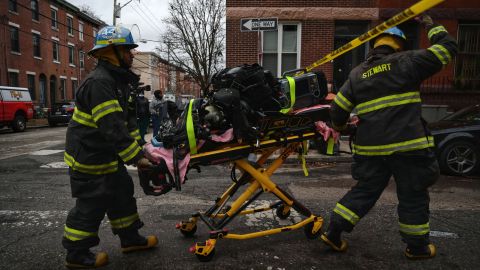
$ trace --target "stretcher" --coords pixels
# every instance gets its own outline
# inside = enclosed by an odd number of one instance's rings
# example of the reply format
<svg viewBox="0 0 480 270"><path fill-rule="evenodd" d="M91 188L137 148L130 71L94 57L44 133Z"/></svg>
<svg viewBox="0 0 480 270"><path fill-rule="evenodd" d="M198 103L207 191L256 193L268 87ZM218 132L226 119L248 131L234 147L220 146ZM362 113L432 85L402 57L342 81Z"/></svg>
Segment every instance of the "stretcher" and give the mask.
<svg viewBox="0 0 480 270"><path fill-rule="evenodd" d="M258 140L255 144L242 143L225 144L220 147L202 151L190 157L189 168L219 164L231 163L233 166L231 178L233 182L222 195L216 198L212 206L205 211L195 213L187 220L179 222L176 227L184 236L191 237L195 234L199 222L203 222L210 230L208 239L203 242L198 242L189 249L201 262L209 261L214 257L216 242L222 239L232 239L243 240L281 233L303 228L307 238L312 239L316 238L320 235L323 222L323 218L314 214L291 195L277 185L272 177L276 170L282 166L284 162L290 155L298 153L305 153L308 141L320 136L315 127L315 122L328 116L328 107L321 106L278 118L265 119L264 128L274 132L265 140ZM248 215L273 209L280 219L288 218L292 208L302 215L303 219L299 222L286 226L242 234L227 230L226 226L232 222L237 216ZM249 208L263 193L271 193L279 200L267 207L255 208ZM172 176L177 190L181 190L178 168ZM251 152L260 156L256 162L247 161L247 157ZM267 160L277 151L282 151L273 161L267 164ZM241 175L237 178L235 174L235 169L241 170Z"/></svg>

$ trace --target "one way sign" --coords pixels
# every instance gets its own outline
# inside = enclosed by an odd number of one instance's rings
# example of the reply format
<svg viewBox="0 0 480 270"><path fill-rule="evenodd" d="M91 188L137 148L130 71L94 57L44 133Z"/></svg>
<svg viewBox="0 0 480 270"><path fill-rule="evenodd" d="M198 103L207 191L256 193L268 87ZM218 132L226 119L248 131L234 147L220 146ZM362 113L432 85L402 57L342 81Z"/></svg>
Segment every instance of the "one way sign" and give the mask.
<svg viewBox="0 0 480 270"><path fill-rule="evenodd" d="M254 18L256 19L248 18L244 18L246 19L241 19L241 31L276 31L278 26L278 18Z"/></svg>

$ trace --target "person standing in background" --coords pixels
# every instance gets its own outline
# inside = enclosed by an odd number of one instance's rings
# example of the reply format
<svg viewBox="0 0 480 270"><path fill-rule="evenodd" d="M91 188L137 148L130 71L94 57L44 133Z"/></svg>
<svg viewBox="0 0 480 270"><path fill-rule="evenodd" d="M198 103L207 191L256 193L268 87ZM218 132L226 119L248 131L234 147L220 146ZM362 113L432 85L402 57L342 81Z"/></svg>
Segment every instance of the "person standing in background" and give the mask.
<svg viewBox="0 0 480 270"><path fill-rule="evenodd" d="M153 136L154 138L157 134L158 136L159 129L161 122L163 110L163 95L161 90L155 90L154 93L154 98L151 102L149 107L152 120L153 132Z"/></svg>
<svg viewBox="0 0 480 270"><path fill-rule="evenodd" d="M147 98L145 97L143 92L138 95L136 102L137 120L137 121L141 138L141 144L143 145L145 142L145 135L147 132L150 121L150 115L149 102Z"/></svg>

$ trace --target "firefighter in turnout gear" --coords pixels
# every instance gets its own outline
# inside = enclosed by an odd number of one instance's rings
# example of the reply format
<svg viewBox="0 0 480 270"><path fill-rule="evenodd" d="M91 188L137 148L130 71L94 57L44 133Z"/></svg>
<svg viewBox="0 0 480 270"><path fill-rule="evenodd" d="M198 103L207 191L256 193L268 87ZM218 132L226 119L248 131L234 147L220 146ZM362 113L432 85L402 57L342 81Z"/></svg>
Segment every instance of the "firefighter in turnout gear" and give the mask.
<svg viewBox="0 0 480 270"><path fill-rule="evenodd" d="M136 165L139 170L148 168L152 165L144 156L138 142L140 138L136 124L135 105L130 92L132 85L138 84L139 76L130 71L133 59L131 49L137 47L129 30L122 27L108 26L101 29L96 37L95 45L89 54L99 60L97 66L86 78L75 93L76 103L74 114L67 130L64 159L69 168L72 196L76 198L76 203L67 216L62 243L67 252L66 266L70 268L95 268L108 264L108 255L102 251L96 254L90 252L90 248L99 244L98 229L103 218L107 213L113 233L120 237L121 249L123 253L155 247L158 241L155 236L142 237L137 231L144 225L138 215L132 179L126 169L125 164Z"/></svg>
<svg viewBox="0 0 480 270"><path fill-rule="evenodd" d="M406 50L406 38L402 31L396 27L387 30L372 41L373 50L367 55L366 61L354 68L332 103L331 112L332 126L340 131L346 128L351 112L356 113L359 119L352 149L354 156L352 167L352 176L357 182L345 196L334 207L327 231L321 236L322 240L335 251L347 251L347 242L341 238L342 232L351 232L360 219L365 216L374 205L388 184L391 176L395 178L398 200L399 231L403 241L407 244L405 255L411 259L431 258L435 256L436 248L429 240L429 198L428 187L435 183L439 175L439 168L432 149L434 145L433 138L425 125L425 121L421 117L421 99L419 89L422 81L438 72L452 60L457 51L457 44L444 27L433 22L429 16L425 15L416 19L425 27L431 45L428 49Z"/></svg>

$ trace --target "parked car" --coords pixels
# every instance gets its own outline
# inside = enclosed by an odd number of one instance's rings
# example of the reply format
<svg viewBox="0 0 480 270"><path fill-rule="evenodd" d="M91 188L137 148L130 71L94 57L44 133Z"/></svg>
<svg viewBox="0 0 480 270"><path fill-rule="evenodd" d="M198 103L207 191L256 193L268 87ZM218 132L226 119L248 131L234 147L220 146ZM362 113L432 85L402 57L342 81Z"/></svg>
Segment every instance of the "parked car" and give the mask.
<svg viewBox="0 0 480 270"><path fill-rule="evenodd" d="M58 124L68 124L73 115L75 104L74 102L64 102L60 103L55 103L49 111L48 116L48 122L49 126L55 126Z"/></svg>
<svg viewBox="0 0 480 270"><path fill-rule="evenodd" d="M26 88L13 87L5 86L0 86L0 129L4 126L8 126L12 128L15 132L23 131L26 129L26 125L27 121L33 118L33 104L30 95L29 90Z"/></svg>
<svg viewBox="0 0 480 270"><path fill-rule="evenodd" d="M440 167L443 173L464 176L476 174L480 173L480 103L463 109L444 118L438 122L430 123L429 127L434 137L436 147L436 151Z"/></svg>

